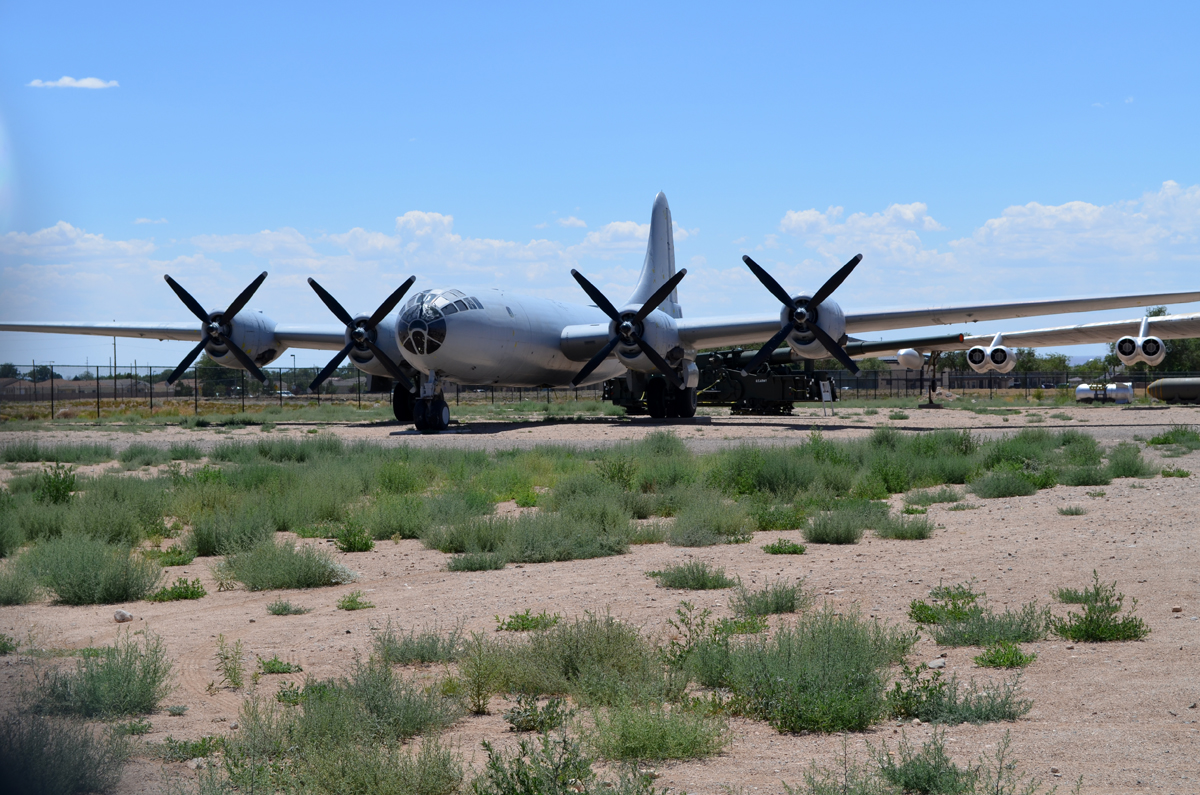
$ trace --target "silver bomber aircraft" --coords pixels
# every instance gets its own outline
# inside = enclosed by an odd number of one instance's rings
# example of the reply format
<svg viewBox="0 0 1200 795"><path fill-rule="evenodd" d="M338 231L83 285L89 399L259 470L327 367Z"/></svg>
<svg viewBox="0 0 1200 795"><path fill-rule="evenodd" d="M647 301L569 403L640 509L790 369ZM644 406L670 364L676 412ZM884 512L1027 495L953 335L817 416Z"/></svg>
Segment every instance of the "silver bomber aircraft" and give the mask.
<svg viewBox="0 0 1200 795"><path fill-rule="evenodd" d="M450 420L444 390L448 383L513 387L564 387L595 384L624 374L635 394L643 394L652 417L689 417L695 413L698 372L694 362L698 350L716 348L762 346L745 370L755 372L779 345L787 344L795 360L836 358L854 373L858 368L843 346L857 340L849 335L899 329L1200 301L1200 291L847 314L831 296L863 258L856 255L814 292L790 293L748 256L742 260L781 305L780 311L729 317L684 317L677 290L687 271L675 269L671 213L665 196L660 192L653 203L647 251L637 287L624 303L616 306L579 272L571 271L591 303L570 304L500 290L427 289L401 302L417 278L411 276L372 313L352 315L313 279L307 281L341 325L278 324L246 305L268 274L262 273L226 308L208 311L168 275L166 282L198 320L178 323L0 323L0 331L121 336L198 342L168 379L174 383L204 350L218 363L265 380L261 369L292 347L338 351L312 384L315 389L348 357L359 371L396 380L393 402L397 418L424 430L445 430ZM1162 361L1164 339L1200 336L1200 313L971 337L950 345L945 338L894 341L901 363L921 366L926 351L968 349L968 363L978 371L1009 371L1016 363L1010 345L1044 346L1117 341L1117 353L1126 363Z"/></svg>

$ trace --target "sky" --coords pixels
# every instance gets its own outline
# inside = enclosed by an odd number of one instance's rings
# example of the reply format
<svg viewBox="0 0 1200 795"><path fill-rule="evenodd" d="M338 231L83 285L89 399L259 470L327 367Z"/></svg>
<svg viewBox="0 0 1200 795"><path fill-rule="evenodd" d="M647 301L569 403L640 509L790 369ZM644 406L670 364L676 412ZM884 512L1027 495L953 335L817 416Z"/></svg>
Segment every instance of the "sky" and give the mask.
<svg viewBox="0 0 1200 795"><path fill-rule="evenodd" d="M313 275L352 311L369 311L410 273L421 287L504 288L571 301L586 300L568 272L577 267L618 303L631 292L642 261L653 196L665 191L675 220L677 265L689 268L679 294L686 316L778 311L776 302L739 261L749 253L792 292L811 291L857 252L865 259L834 297L846 311L1200 289L1200 76L1194 42L1200 11L1196 3L488 4L123 3L105 6L69 2L0 4L0 321L183 321L192 318L161 279L170 273L207 307L224 306L263 269L271 274L251 304L280 323L335 323L304 281ZM0 333L0 361L108 362L112 339ZM1138 315L1131 310L934 329L982 334ZM120 339L117 359L172 366L190 345ZM329 353L295 350L298 363L324 363ZM1070 355L1100 354L1103 346L1063 348Z"/></svg>

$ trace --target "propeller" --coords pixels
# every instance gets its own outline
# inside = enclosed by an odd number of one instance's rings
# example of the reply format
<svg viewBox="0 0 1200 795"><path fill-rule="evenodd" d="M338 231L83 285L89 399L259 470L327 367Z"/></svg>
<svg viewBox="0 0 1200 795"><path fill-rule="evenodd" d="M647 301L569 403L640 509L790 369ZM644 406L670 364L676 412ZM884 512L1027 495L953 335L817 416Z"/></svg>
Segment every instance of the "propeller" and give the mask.
<svg viewBox="0 0 1200 795"><path fill-rule="evenodd" d="M375 344L375 329L398 304L415 281L416 276L410 276L402 285L386 298L369 318L358 321L348 313L335 298L311 277L307 281L323 302L337 318L345 324L349 333L349 342L331 360L310 385L310 389L315 390L334 372L353 348L369 350L395 380L411 392L414 388L412 382L392 359Z"/></svg>
<svg viewBox="0 0 1200 795"><path fill-rule="evenodd" d="M224 345L247 371L261 382L266 382L266 377L250 356L234 343L230 337L232 330L232 320L244 307L267 276L265 270L248 285L226 309L219 313L210 314L180 285L168 275L164 275L165 280L185 305L204 324L202 338L197 346L192 349L167 379L167 384L172 384L179 379L206 346L214 340Z"/></svg>
<svg viewBox="0 0 1200 795"><path fill-rule="evenodd" d="M789 309L788 321L781 329L755 356L742 370L743 375L756 371L770 356L773 350L796 330L810 332L830 354L854 374L859 373L859 368L838 342L816 323L819 307L842 283L862 259L862 255L858 254L831 276L813 296L802 304L797 302L760 266L747 255L741 258L764 286L782 303Z"/></svg>
<svg viewBox="0 0 1200 795"><path fill-rule="evenodd" d="M685 385L673 368L667 363L659 353L642 338L644 319L669 297L686 274L686 269L682 269L664 283L637 312L619 312L609 300L577 270L572 269L571 274L597 306L616 323L616 334L583 368L571 382L574 387L581 382L607 358L620 343L636 345L677 389L684 389Z"/></svg>

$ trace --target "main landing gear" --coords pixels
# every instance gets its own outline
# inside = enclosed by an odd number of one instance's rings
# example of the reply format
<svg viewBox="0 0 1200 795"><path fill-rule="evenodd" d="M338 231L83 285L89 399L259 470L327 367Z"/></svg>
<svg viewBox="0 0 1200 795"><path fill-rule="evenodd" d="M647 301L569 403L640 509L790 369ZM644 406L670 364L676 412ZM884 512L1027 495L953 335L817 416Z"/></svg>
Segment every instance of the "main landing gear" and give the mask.
<svg viewBox="0 0 1200 795"><path fill-rule="evenodd" d="M448 428L450 421L449 408L436 378L432 375L422 381L420 396L397 384L393 391L392 402L395 418L402 423L412 423L418 431L442 431Z"/></svg>
<svg viewBox="0 0 1200 795"><path fill-rule="evenodd" d="M697 389L693 387L681 390L677 389L662 378L650 378L647 384L645 395L647 411L652 418L690 418L695 416L697 405Z"/></svg>

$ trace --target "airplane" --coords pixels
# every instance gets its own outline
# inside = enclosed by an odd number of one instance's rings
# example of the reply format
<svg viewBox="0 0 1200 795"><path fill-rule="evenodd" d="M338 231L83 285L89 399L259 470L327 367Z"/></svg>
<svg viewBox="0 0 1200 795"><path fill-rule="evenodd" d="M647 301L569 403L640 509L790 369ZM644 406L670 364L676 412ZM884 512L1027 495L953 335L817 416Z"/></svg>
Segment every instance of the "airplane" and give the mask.
<svg viewBox="0 0 1200 795"><path fill-rule="evenodd" d="M654 200L645 260L634 292L619 308L576 269L570 272L591 302L574 304L492 288L479 291L443 288L421 290L399 306L417 278L411 276L372 312L352 315L312 277L307 282L341 325L279 324L246 305L268 275L263 271L224 309L207 310L168 274L164 280L200 322L152 323L0 322L0 331L136 337L198 342L167 380L175 382L203 351L224 367L244 370L264 382L262 369L290 347L338 351L311 385L316 389L347 358L363 373L394 378L393 408L397 419L429 432L447 429L450 411L444 396L446 384L549 388L591 385L624 375L633 393L643 395L651 417L691 417L696 411L697 353L703 349L761 346L744 371L756 372L784 342L795 360L836 359L854 373L859 369L845 347L856 343L859 357L881 349L849 335L889 330L1200 301L1200 291L978 305L881 312L847 313L831 297L862 260L857 254L813 292L790 293L748 255L743 262L782 306L779 311L724 317L685 317L677 293L687 269L676 270L670 207L661 191ZM1125 363L1162 361L1164 339L1200 336L1200 313L970 337L961 336L891 341L903 365L932 351L968 349L968 364L977 371L1010 371L1015 364L1013 345L1042 346L1117 340L1117 353Z"/></svg>

